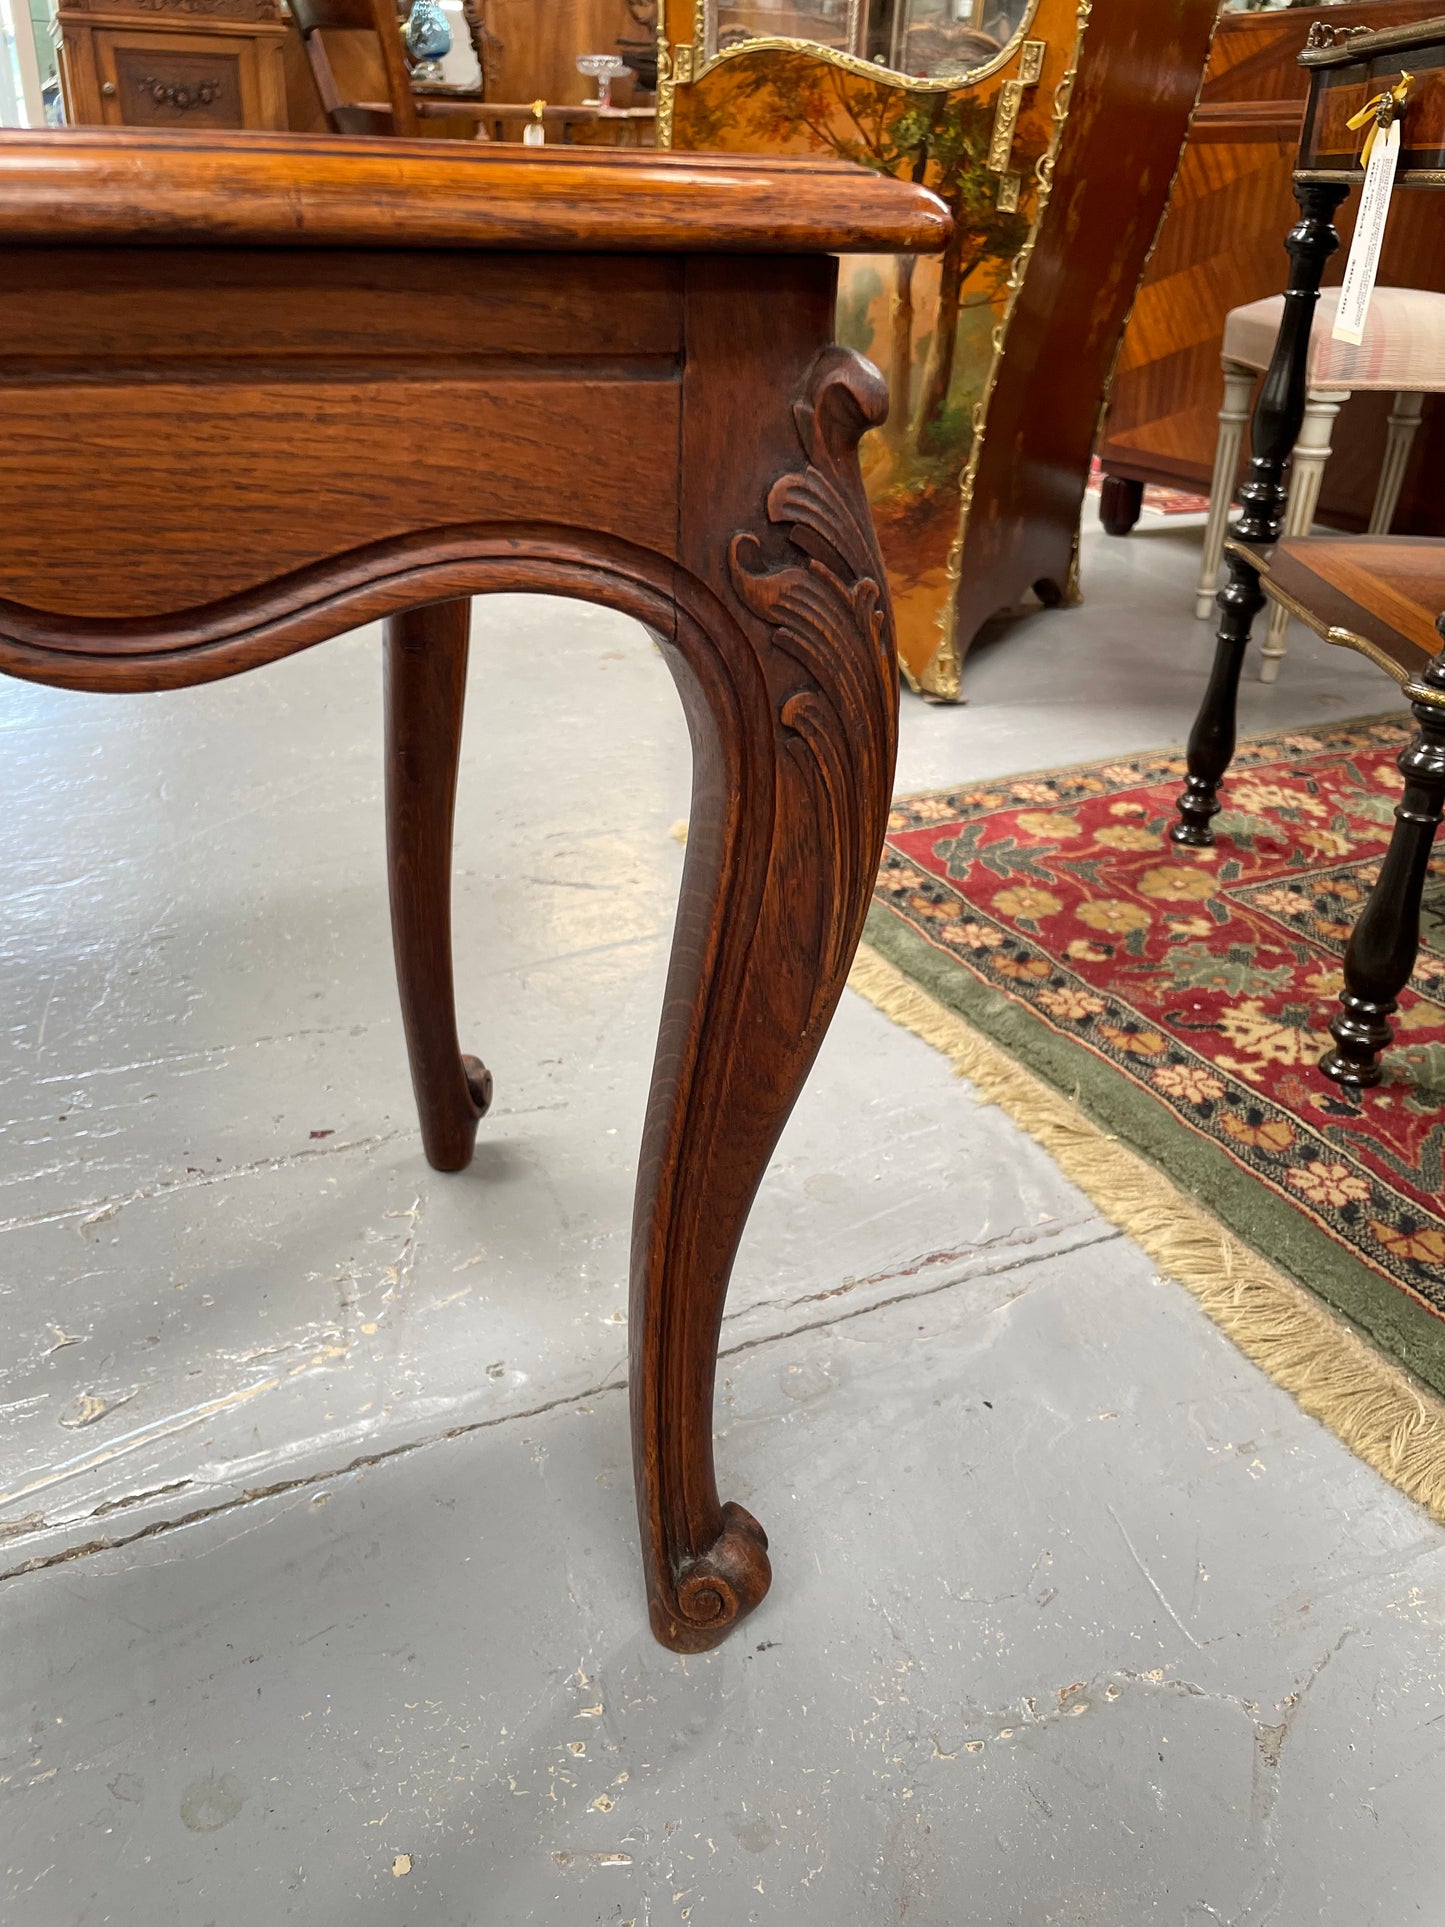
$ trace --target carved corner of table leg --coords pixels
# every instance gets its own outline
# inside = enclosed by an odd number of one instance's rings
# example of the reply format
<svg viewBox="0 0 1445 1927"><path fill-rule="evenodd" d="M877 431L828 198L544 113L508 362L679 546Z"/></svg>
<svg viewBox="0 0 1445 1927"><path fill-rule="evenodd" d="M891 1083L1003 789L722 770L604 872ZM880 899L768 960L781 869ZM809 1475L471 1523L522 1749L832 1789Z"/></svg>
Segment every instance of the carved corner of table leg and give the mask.
<svg viewBox="0 0 1445 1927"><path fill-rule="evenodd" d="M896 749L898 670L886 581L859 469L856 449L863 433L887 417L887 386L879 372L850 350L830 346L814 360L792 413L807 465L776 478L766 495L766 521L788 536L785 555L771 563L762 536L748 529L734 534L729 546L730 580L739 601L771 633L771 681L784 756L803 784L783 806L831 842L833 889L824 914L814 1015L830 1015L853 954L876 867L889 806Z"/></svg>
<svg viewBox="0 0 1445 1927"><path fill-rule="evenodd" d="M880 626L886 626L886 601L882 589L884 574L858 468L857 451L863 433L887 420L888 386L879 371L855 352L835 345L822 350L812 362L793 407L793 418L808 464L802 472L790 471L774 481L765 501L768 521L787 528L793 543L812 557L823 544L820 566L840 559L853 585L871 585L873 606L882 605ZM734 535L729 549L732 583L742 602L765 621L776 622L780 598L757 585L772 583L781 592L780 571L758 576L750 562L761 550L757 535L745 531Z"/></svg>
<svg viewBox="0 0 1445 1927"><path fill-rule="evenodd" d="M660 1639L674 1650L689 1652L705 1651L719 1643L766 1597L772 1578L767 1536L760 1524L743 1507L731 1502L722 1508L723 1528L711 1547L686 1564L677 1579L673 1600L655 1601L655 1628Z"/></svg>

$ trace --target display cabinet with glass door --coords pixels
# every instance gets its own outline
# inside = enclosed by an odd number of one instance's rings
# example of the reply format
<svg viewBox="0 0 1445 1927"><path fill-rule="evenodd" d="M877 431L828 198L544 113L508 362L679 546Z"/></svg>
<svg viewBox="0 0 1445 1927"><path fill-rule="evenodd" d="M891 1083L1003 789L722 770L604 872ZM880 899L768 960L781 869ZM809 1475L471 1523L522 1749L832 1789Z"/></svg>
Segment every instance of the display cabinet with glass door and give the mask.
<svg viewBox="0 0 1445 1927"><path fill-rule="evenodd" d="M702 25L704 57L748 41L789 38L853 55L894 72L913 76L958 75L971 71L1000 52L1019 31L1032 0L815 0L812 5L767 4L765 0L716 0L716 4L694 10L694 20Z"/></svg>
<svg viewBox="0 0 1445 1927"><path fill-rule="evenodd" d="M830 154L931 186L954 213L954 238L942 257L891 260L845 257L840 264L838 338L868 354L890 379L890 422L863 443L864 472L889 574L903 666L914 684L935 697L957 697L964 654L985 620L1035 591L1047 602L1073 594L1078 516L1108 371L1166 196L1203 70L1218 0L871 0L663 0L659 49L658 142L680 148Z"/></svg>

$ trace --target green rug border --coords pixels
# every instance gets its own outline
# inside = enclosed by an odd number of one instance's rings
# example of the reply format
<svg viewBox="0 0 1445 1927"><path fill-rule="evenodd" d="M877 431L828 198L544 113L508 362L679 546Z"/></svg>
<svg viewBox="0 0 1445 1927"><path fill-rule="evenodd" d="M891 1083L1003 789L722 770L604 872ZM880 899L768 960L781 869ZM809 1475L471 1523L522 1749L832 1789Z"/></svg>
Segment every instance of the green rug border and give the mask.
<svg viewBox="0 0 1445 1927"><path fill-rule="evenodd" d="M935 949L893 910L875 900L869 911L863 940L936 1000L995 1043L1167 1177L1265 1259L1332 1307L1383 1351L1445 1396L1445 1324L1358 1258L1230 1158L1223 1148L1193 1133L1161 1101L1082 1046L1054 1031L1031 1009L977 979L962 963Z"/></svg>

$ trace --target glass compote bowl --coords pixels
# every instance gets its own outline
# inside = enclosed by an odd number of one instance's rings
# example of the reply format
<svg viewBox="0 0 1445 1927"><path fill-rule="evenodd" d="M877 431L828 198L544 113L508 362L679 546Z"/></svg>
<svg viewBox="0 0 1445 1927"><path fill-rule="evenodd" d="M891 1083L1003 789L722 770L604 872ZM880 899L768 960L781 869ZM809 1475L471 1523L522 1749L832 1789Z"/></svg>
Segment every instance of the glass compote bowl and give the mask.
<svg viewBox="0 0 1445 1927"><path fill-rule="evenodd" d="M627 63L615 54L584 54L577 58L576 65L579 72L596 81L598 88L597 100L585 103L605 109L611 106L610 90L612 81L627 71Z"/></svg>

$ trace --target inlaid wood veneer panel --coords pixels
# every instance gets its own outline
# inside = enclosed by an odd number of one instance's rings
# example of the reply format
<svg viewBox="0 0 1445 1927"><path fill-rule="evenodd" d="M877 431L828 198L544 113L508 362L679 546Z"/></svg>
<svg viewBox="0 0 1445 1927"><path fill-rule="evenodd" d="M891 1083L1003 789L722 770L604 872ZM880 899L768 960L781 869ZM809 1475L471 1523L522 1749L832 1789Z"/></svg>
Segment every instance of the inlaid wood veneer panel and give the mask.
<svg viewBox="0 0 1445 1927"><path fill-rule="evenodd" d="M1320 539L1290 547L1293 558L1345 597L1396 629L1428 657L1440 646L1435 618L1445 609L1445 544L1420 544L1360 537L1343 544Z"/></svg>

